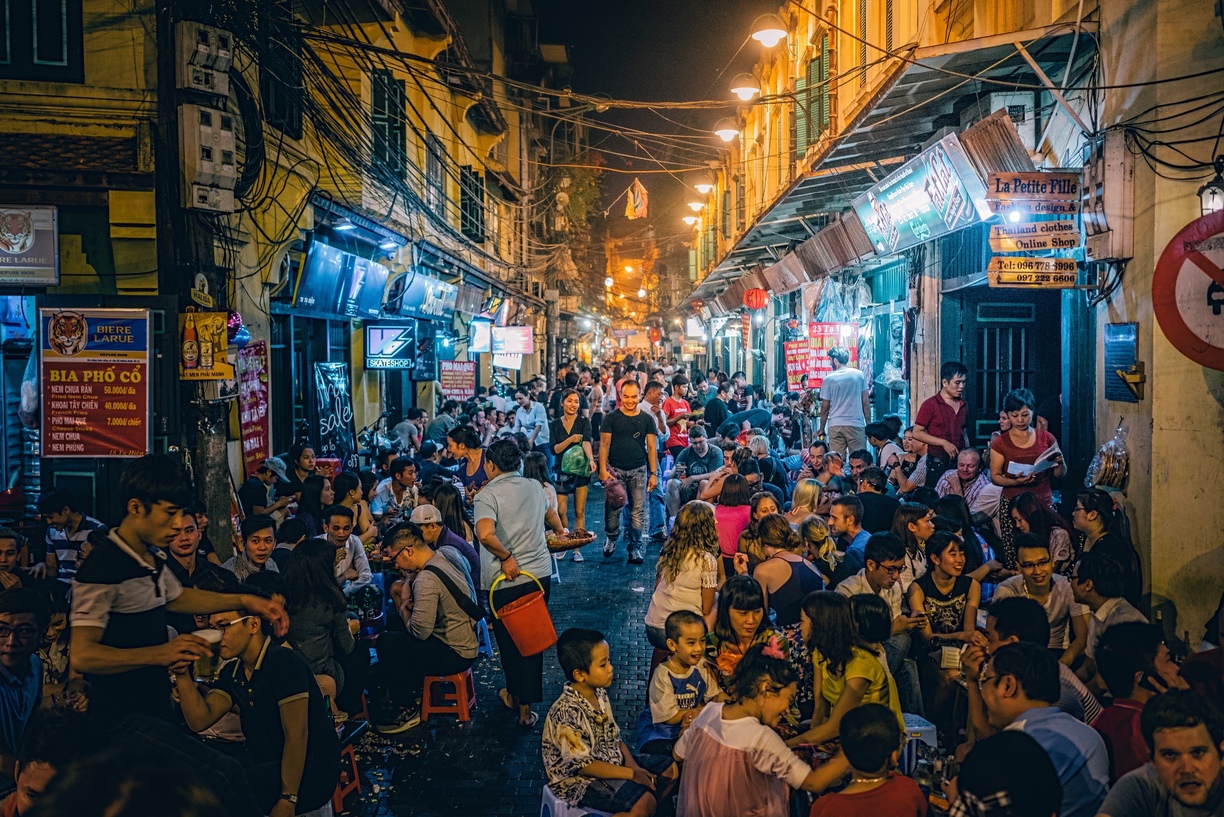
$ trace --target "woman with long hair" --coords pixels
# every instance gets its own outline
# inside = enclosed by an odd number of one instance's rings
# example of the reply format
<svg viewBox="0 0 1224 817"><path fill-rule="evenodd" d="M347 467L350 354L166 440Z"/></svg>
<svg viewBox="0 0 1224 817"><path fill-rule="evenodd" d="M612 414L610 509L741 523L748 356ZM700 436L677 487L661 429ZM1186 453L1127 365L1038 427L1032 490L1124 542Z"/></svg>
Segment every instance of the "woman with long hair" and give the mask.
<svg viewBox="0 0 1224 817"><path fill-rule="evenodd" d="M334 504L335 496L331 480L318 474L312 474L305 479L302 485L296 518L302 521L306 526L308 539L323 535L323 525L322 521L324 509Z"/></svg>
<svg viewBox="0 0 1224 817"><path fill-rule="evenodd" d="M575 525L577 529L585 530L585 516L587 496L591 479L597 468L592 447L593 431L591 421L579 414L581 402L579 393L574 389L564 389L560 401L562 412L561 416L551 421L550 437L555 455L559 515L564 523L568 524L567 496L574 496ZM567 473L564 469L564 461L567 454L574 448L579 448L586 458L585 473ZM573 552L575 561L583 561L580 549Z"/></svg>
<svg viewBox="0 0 1224 817"><path fill-rule="evenodd" d="M285 608L292 613L287 640L304 658L326 692L330 693L341 711L354 712L361 708L360 700L369 666L369 650L356 648L355 636L359 627L359 622L347 618L347 602L335 578L334 570L336 549L327 539L313 538L300 543L287 563L284 576Z"/></svg>
<svg viewBox="0 0 1224 817"><path fill-rule="evenodd" d="M810 516L818 513L817 509L820 502L821 492L821 485L816 479L803 479L798 482L793 493L791 508L786 513L787 521L797 530L801 523Z"/></svg>
<svg viewBox="0 0 1224 817"><path fill-rule="evenodd" d="M315 450L310 444L299 443L291 447L288 456L288 466L285 484L278 486L277 496L292 495L299 500L306 478L315 473L316 461Z"/></svg>
<svg viewBox="0 0 1224 817"><path fill-rule="evenodd" d="M911 583L926 572L927 566L923 544L934 532L933 520L934 512L925 505L913 502L902 502L895 513L891 530L906 546L905 566L902 570L900 579L903 591L907 591Z"/></svg>
<svg viewBox="0 0 1224 817"><path fill-rule="evenodd" d="M550 477L547 457L541 452L533 451L523 456L522 473L525 478L537 481L542 487L545 493L548 508L557 513L559 505L557 493Z"/></svg>
<svg viewBox="0 0 1224 817"><path fill-rule="evenodd" d="M369 504L362 497L362 481L357 473L346 471L337 475L333 482L334 498L336 503L349 508L354 512L354 523L353 534L358 536L365 546L377 539L378 530L369 508Z"/></svg>
<svg viewBox="0 0 1224 817"><path fill-rule="evenodd" d="M858 634L854 626L849 599L835 592L819 591L808 594L802 602L801 631L813 665L813 695L815 706L809 730L786 741L788 746L825 743L839 736L841 720L847 712L862 704L876 703L888 706L896 715L900 724L904 723L896 686L883 661Z"/></svg>
<svg viewBox="0 0 1224 817"><path fill-rule="evenodd" d="M1057 447L1057 441L1048 431L1037 429L1033 424L1036 407L1035 398L1029 390L1021 388L1008 392L1001 405L1010 423L1010 428L992 441L990 448L990 476L993 483L1003 488L998 519L1004 552L1000 554L1002 563L1009 569L1016 569L1016 549L1012 542L1015 531L1010 505L1019 494L1030 491L1042 502L1052 506L1051 477L1062 477L1066 470L1061 453L1055 453L1051 459L1056 465L1037 474L1033 467L1037 460L1052 447Z"/></svg>
<svg viewBox="0 0 1224 817"><path fill-rule="evenodd" d="M1033 492L1026 491L1017 495L1012 499L1010 512L1014 531L1022 533L1031 533L1049 544L1050 555L1055 564L1055 571L1064 575L1068 573L1074 561L1074 552L1071 539L1071 528L1051 507L1040 500Z"/></svg>
<svg viewBox="0 0 1224 817"><path fill-rule="evenodd" d="M481 445L481 439L470 426L460 425L448 432L446 443L447 452L459 463L457 474L462 484L469 503L473 501L475 496L489 480L485 467L485 453Z"/></svg>
<svg viewBox="0 0 1224 817"><path fill-rule="evenodd" d="M760 562L767 558L760 545L756 529L759 522L769 515L780 513L780 509L774 495L767 491L761 491L752 495L750 502L750 521L748 527L741 533L737 548L737 554L747 554L750 575Z"/></svg>
<svg viewBox="0 0 1224 817"><path fill-rule="evenodd" d="M442 524L450 530L469 542L474 542L474 533L467 520L462 497L458 488L450 482L444 482L436 487L432 496L434 506L438 508L442 518Z"/></svg>
<svg viewBox="0 0 1224 817"><path fill-rule="evenodd" d="M824 577L826 584L831 584L834 575L842 559L842 555L825 519L817 515L811 515L800 524L798 532L805 549L806 556L820 571Z"/></svg>
<svg viewBox="0 0 1224 817"><path fill-rule="evenodd" d="M793 646L787 638L773 629L766 614L765 601L761 586L754 578L744 575L734 575L727 578L719 594L714 626L707 636L705 653L708 666L714 671L724 692L733 694L735 672L746 651L755 644L767 642L776 637L782 654L789 662Z"/></svg>
<svg viewBox="0 0 1224 817"><path fill-rule="evenodd" d="M1138 607L1142 593L1142 567L1137 553L1132 545L1124 513L1118 506L1112 494L1100 489L1092 489L1081 492L1077 497L1072 517L1075 528L1084 536L1082 552L1101 551L1116 561L1125 569L1123 597L1134 606Z"/></svg>
<svg viewBox="0 0 1224 817"><path fill-rule="evenodd" d="M964 574L978 581L981 587L981 604L985 607L992 597L998 582L1015 574L1005 569L997 560L993 548L974 526L971 512L963 497L952 493L939 499L934 506L935 515L933 522L936 532L943 531L957 534L964 542L965 563Z"/></svg>
<svg viewBox="0 0 1224 817"><path fill-rule="evenodd" d="M715 516L719 534L720 550L724 566L724 573L729 576L734 573L733 559L738 550L740 536L751 522L751 493L749 484L745 478L737 474L731 474L723 481L715 511Z"/></svg>
<svg viewBox="0 0 1224 817"><path fill-rule="evenodd" d="M656 649L668 650L664 628L667 617L678 610L689 610L705 618L709 628L713 625L715 600L725 578L719 555L719 541L713 505L696 500L682 506L669 536L662 548L657 567L656 583L645 618L648 640Z"/></svg>

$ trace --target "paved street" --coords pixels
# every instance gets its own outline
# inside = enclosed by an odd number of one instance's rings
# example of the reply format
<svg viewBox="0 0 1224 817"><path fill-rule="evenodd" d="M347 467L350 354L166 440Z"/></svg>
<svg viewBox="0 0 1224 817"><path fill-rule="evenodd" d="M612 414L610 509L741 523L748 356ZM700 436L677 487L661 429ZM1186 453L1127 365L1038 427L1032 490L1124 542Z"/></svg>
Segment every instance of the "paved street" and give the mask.
<svg viewBox="0 0 1224 817"><path fill-rule="evenodd" d="M499 659L480 658L475 668L479 703L471 722L461 726L453 717L435 716L426 724L394 739L372 734L357 747L363 780L361 798L354 794L347 800L348 813L372 817L387 815L429 817L453 817L457 815L538 815L544 779L539 744L544 715L564 683L552 649L548 650L545 665L545 703L539 707L540 722L530 731L519 727L496 695L503 682ZM637 717L646 702L647 671L651 653L642 622L650 597L658 545L648 547L645 566L628 566L623 545L614 558L605 560L601 554L602 536L584 549L585 562L560 561L561 584L554 585L550 609L558 632L573 626L597 628L608 636L616 669L616 682L609 692L620 728L630 737ZM586 527L602 535L602 490L592 488Z"/></svg>

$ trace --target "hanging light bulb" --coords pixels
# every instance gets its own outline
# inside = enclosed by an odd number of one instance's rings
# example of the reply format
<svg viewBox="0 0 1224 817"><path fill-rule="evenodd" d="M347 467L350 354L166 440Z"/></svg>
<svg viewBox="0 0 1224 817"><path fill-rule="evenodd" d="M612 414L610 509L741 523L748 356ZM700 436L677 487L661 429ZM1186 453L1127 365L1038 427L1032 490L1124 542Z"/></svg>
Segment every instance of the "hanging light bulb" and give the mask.
<svg viewBox="0 0 1224 817"><path fill-rule="evenodd" d="M1215 158L1214 165L1216 173L1214 178L1198 190L1201 206L1201 214L1205 216L1224 209L1224 169L1224 156Z"/></svg>
<svg viewBox="0 0 1224 817"><path fill-rule="evenodd" d="M730 142L740 135L741 131L735 119L730 117L726 117L718 121L714 128L714 132L723 142Z"/></svg>
<svg viewBox="0 0 1224 817"><path fill-rule="evenodd" d="M761 93L761 88L759 83L753 75L748 73L741 73L735 77L731 84L730 91L742 101L746 102L750 101L753 97Z"/></svg>
<svg viewBox="0 0 1224 817"><path fill-rule="evenodd" d="M775 14L769 13L761 16L754 22L751 37L759 42L766 48L772 48L787 37L787 31L784 21Z"/></svg>

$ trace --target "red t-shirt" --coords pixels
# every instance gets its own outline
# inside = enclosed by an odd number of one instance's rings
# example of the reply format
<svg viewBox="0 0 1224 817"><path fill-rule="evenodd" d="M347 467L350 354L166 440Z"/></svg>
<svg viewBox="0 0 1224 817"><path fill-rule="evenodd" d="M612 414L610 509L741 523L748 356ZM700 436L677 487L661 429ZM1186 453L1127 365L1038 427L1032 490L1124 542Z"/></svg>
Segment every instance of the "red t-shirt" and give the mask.
<svg viewBox="0 0 1224 817"><path fill-rule="evenodd" d="M680 414L691 412L690 404L684 399L669 396L663 403L662 408L668 420L669 428L669 436L663 446L668 449L688 447L689 439L687 431L687 421L685 421L685 430L681 430L680 421L673 421L672 418Z"/></svg>
<svg viewBox="0 0 1224 817"><path fill-rule="evenodd" d="M928 812L928 801L917 784L911 778L895 773L885 783L870 791L849 794L837 793L821 795L813 805L808 817L862 817L866 815L879 815L883 817L925 817Z"/></svg>
<svg viewBox="0 0 1224 817"><path fill-rule="evenodd" d="M1111 706L1103 710L1091 725L1101 736L1108 750L1110 761L1110 777L1111 783L1148 762L1148 749L1140 730L1140 716L1144 705L1131 699L1115 699Z"/></svg>
<svg viewBox="0 0 1224 817"><path fill-rule="evenodd" d="M959 449L964 446L965 429L968 411L967 402L962 399L959 409L953 409L938 392L923 402L915 418L914 423L923 427L928 434L949 441ZM939 457L945 457L947 453L940 450ZM936 447L932 446L933 453Z"/></svg>
<svg viewBox="0 0 1224 817"><path fill-rule="evenodd" d="M1004 458L1003 475L1008 476L1008 464L1012 462L1030 465L1034 464L1039 456L1057 441L1048 431L1036 430L1036 440L1030 448L1020 448L1011 442L1010 432L1004 432L991 443L991 450L1000 453ZM1002 488L1002 496L1009 499L1029 490L1048 506L1052 506L1052 493L1049 482L1051 470L1047 470L1039 474L1036 482L1028 485L1010 486Z"/></svg>

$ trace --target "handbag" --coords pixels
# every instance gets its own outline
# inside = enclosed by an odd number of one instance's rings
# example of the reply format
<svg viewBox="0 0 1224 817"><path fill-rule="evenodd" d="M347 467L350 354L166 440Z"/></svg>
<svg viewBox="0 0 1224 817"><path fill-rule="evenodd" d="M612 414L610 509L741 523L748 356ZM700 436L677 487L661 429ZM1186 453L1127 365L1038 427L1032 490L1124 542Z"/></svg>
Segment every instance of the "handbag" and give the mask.
<svg viewBox="0 0 1224 817"><path fill-rule="evenodd" d="M589 476L591 472L591 464L582 445L574 445L565 451L562 457L560 472L565 475L580 476Z"/></svg>

